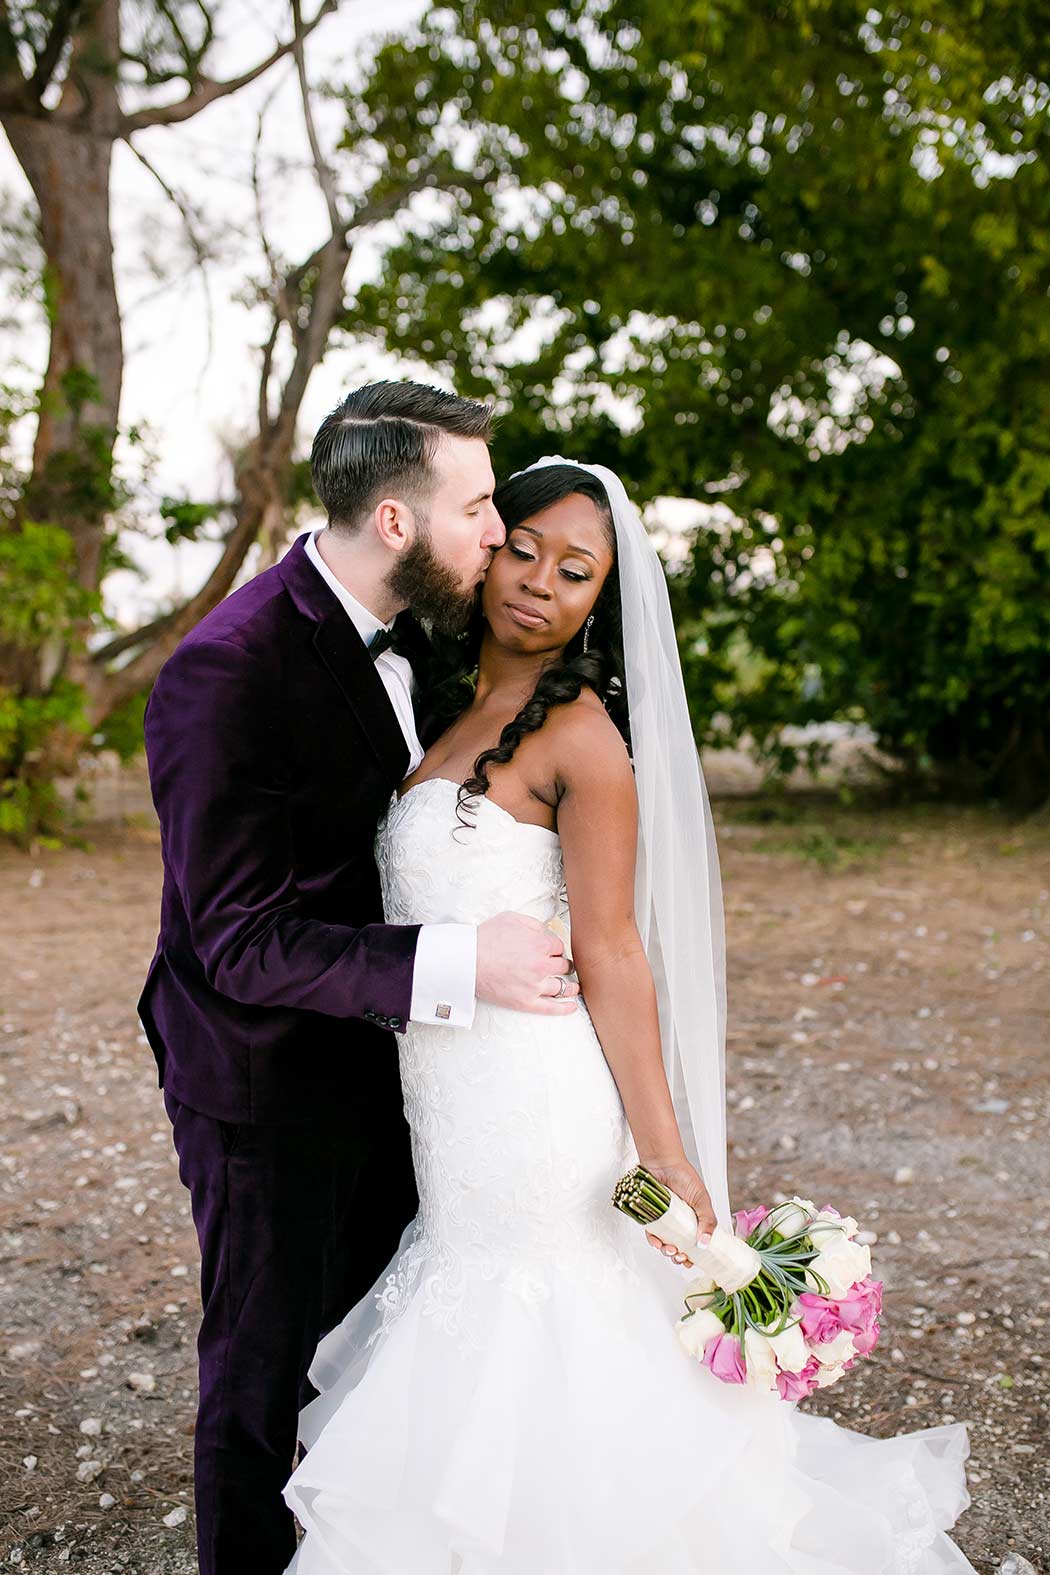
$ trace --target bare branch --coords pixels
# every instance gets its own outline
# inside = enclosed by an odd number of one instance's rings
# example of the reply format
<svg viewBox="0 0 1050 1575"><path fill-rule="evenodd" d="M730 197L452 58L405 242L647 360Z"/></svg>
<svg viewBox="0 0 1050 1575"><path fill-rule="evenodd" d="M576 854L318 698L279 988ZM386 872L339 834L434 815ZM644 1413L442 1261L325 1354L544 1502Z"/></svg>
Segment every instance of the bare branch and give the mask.
<svg viewBox="0 0 1050 1575"><path fill-rule="evenodd" d="M212 9L202 0L196 0L197 8L201 14L204 25L204 35L199 52L199 58L203 58L214 40L214 17Z"/></svg>
<svg viewBox="0 0 1050 1575"><path fill-rule="evenodd" d="M259 532L264 511L252 499L242 500L238 507L235 523L227 534L219 561L206 582L197 593L165 619L157 621L155 636L144 650L125 666L104 677L105 709L107 713L125 700L149 687L167 658L183 638L205 615L222 601L231 588L242 565L246 554Z"/></svg>
<svg viewBox="0 0 1050 1575"><path fill-rule="evenodd" d="M260 109L255 140L253 146L250 176L258 230L260 242L269 272L271 286L275 294L279 287L280 277L275 254L270 244L266 231L259 160L262 149L262 141L265 118L274 94L271 93Z"/></svg>
<svg viewBox="0 0 1050 1575"><path fill-rule="evenodd" d="M286 319L285 283L282 279L276 255L267 237L259 166L265 118L277 88L275 88L260 109L251 165L251 180L259 238L270 276L271 304L273 308L273 320L270 334L264 347L258 394L257 418L260 434L270 429L269 390L274 354L281 325Z"/></svg>
<svg viewBox="0 0 1050 1575"><path fill-rule="evenodd" d="M365 198L361 205L349 218L348 229L352 231L365 228L397 213L410 197L423 190L458 186L468 189L484 187L484 179L458 170L450 171L445 175L435 166L430 166L389 190L380 198Z"/></svg>
<svg viewBox="0 0 1050 1575"><path fill-rule="evenodd" d="M50 84L56 68L68 43L83 0L59 0L45 45L36 59L36 68L28 86L35 100L39 101Z"/></svg>
<svg viewBox="0 0 1050 1575"><path fill-rule="evenodd" d="M195 0L203 21L203 35L196 47L185 33L174 8L167 0L154 0L155 8L166 23L176 43L180 64L170 69L160 69L155 62L162 47L147 39L139 51L121 50L121 61L139 66L143 73L143 85L150 88L178 81L193 88L199 80L201 65L214 41L214 23L208 6L200 0Z"/></svg>
<svg viewBox="0 0 1050 1575"><path fill-rule="evenodd" d="M273 359L283 315L275 306L271 332L263 349L262 364L259 383L257 416L260 433L268 431L272 423L269 406L269 385L273 367Z"/></svg>
<svg viewBox="0 0 1050 1575"><path fill-rule="evenodd" d="M193 211L188 202L174 187L170 186L155 166L146 158L135 144L129 141L127 145L132 153L152 176L179 213L183 221L196 263L206 302L207 334L207 352L206 359L210 359L214 348L214 306L208 269L209 257L206 243L197 230Z"/></svg>
<svg viewBox="0 0 1050 1575"><path fill-rule="evenodd" d="M192 80L196 77L207 46L198 51L194 50L183 32L173 8L162 0L157 0L158 8L168 23L181 51L188 78Z"/></svg>
<svg viewBox="0 0 1050 1575"><path fill-rule="evenodd" d="M316 277L310 292L310 306L305 325L298 326L294 316L290 316L296 343L296 355L282 392L279 414L274 424L275 431L285 436L290 445L294 432L294 426L310 375L323 356L331 333L339 318L343 302L343 281L351 249L341 229L317 252Z"/></svg>
<svg viewBox="0 0 1050 1575"><path fill-rule="evenodd" d="M248 71L233 79L221 83L198 74L189 93L175 104L144 109L122 116L119 135L127 138L137 131L148 127L181 123L191 118L214 102L238 91L260 77L296 48L296 38L277 47L269 56ZM324 0L315 17L303 27L300 37L304 38L311 33L325 16L336 9L339 0Z"/></svg>
<svg viewBox="0 0 1050 1575"><path fill-rule="evenodd" d="M102 667L125 653L151 641L166 629L177 614L177 609L169 612L136 629L116 637L103 646L90 651L90 660L94 664Z"/></svg>
<svg viewBox="0 0 1050 1575"><path fill-rule="evenodd" d="M293 269L286 276L283 288L286 296L293 296L298 297L299 290L305 278L319 266L331 243L331 236L328 241L321 244L304 262Z"/></svg>
<svg viewBox="0 0 1050 1575"><path fill-rule="evenodd" d="M291 0L294 27L293 50L302 103L305 126L318 182L325 200L333 233L346 226L340 211L337 189L331 169L324 160L318 139L312 111L309 85L306 70L303 42L305 36L302 19L300 0Z"/></svg>
<svg viewBox="0 0 1050 1575"><path fill-rule="evenodd" d="M196 230L193 212L187 201L165 179L156 167L143 154L136 145L129 144L130 150L161 188L165 195L177 209L185 225L190 244L199 265L203 268L209 260L206 244Z"/></svg>

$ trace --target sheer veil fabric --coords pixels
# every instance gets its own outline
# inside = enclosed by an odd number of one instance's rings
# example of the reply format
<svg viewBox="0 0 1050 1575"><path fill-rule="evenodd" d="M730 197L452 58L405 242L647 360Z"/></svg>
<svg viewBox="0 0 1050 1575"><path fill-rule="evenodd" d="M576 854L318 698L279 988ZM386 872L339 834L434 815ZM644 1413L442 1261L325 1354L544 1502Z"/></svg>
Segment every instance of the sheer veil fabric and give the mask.
<svg viewBox="0 0 1050 1575"><path fill-rule="evenodd" d="M639 840L635 893L636 922L656 983L664 1064L686 1153L705 1181L718 1222L731 1229L727 1174L725 1078L726 991L724 922L720 873L710 805L693 735L664 569L639 513L617 476L606 467L546 456L528 468L571 464L594 475L606 489L613 515L622 606L626 680L639 818Z"/></svg>

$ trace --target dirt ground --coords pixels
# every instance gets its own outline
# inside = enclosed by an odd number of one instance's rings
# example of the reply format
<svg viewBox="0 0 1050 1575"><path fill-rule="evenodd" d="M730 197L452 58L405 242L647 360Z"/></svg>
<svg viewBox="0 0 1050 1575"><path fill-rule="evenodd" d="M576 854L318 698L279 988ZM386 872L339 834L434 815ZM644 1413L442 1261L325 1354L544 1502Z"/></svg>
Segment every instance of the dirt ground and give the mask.
<svg viewBox="0 0 1050 1575"><path fill-rule="evenodd" d="M718 801L731 965L730 1120L735 1201L742 1206L799 1190L854 1214L879 1235L872 1256L887 1289L883 1337L872 1358L808 1406L879 1437L953 1420L969 1424L972 1505L953 1535L982 1575L991 1575L1012 1551L1050 1572L1045 1370L1050 1168L1046 1139L1050 826L969 812L840 807L833 800L731 798ZM28 854L0 848L0 1407L0 1565L55 1569L70 1564L89 1574L191 1575L197 1251L152 1065L133 1007L155 937L159 884L157 830L132 805L131 824L93 827L84 847Z"/></svg>

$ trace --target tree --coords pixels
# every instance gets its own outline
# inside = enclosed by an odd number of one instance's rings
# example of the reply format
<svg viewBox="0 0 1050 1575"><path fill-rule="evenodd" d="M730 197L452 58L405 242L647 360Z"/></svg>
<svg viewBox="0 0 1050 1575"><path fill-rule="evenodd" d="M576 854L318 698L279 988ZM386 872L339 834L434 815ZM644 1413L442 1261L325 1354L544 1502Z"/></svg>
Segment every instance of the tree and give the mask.
<svg viewBox="0 0 1050 1575"><path fill-rule="evenodd" d="M388 349L434 362L465 392L496 397L504 409L501 463L506 469L550 448L615 464L642 502L667 494L729 503L730 521L697 535L689 572L674 581L700 737L714 740L725 711L776 759L784 723L863 717L907 768L957 790L991 792L1028 805L1045 797L1050 763L1050 543L1048 67L1041 9L1030 2L998 11L934 1L878 12L839 0L614 3L546 9L525 5L441 7L418 40L393 40L380 58L366 99L372 137L408 139L402 83L412 79L466 124L482 124L500 181L468 209L454 204L387 254L385 277L357 300L355 317Z"/></svg>
<svg viewBox="0 0 1050 1575"><path fill-rule="evenodd" d="M332 342L374 343L496 402L504 416L497 461L505 471L551 448L615 465L642 503L668 494L728 505L717 529L697 531L687 570L672 579L699 738L715 739L725 713L776 759L785 722L862 717L911 769L1030 803L1046 788L1050 642L1047 395L1047 64L1041 10L1026 0L987 21L982 0L877 11L843 0L576 0L568 7L452 0L381 51L366 80L347 90L338 179L311 126L302 43L332 0L305 22L292 5L287 39L234 83L208 76L218 4L165 0L121 9L117 0L6 1L0 40L0 116L37 191L52 341L31 477L0 477L9 530L0 544L0 753L16 820L27 820L26 783L45 782L113 710L144 690L179 637L229 590L252 540L277 540L304 485L294 426L311 370ZM122 498L111 464L120 393L120 317L112 282L108 174L112 147L152 125L177 125L286 58L295 59L330 236L311 256L287 266L271 257L256 429L237 457L235 495L216 508L181 499L167 517L172 537L217 516L225 532L221 563L195 596L140 629L90 646ZM393 215L400 225L379 280L346 296L345 263L363 228Z"/></svg>
<svg viewBox="0 0 1050 1575"><path fill-rule="evenodd" d="M326 159L315 130L304 52L305 40L338 0L322 0L307 21L291 0L286 38L250 69L224 81L209 74L222 0L158 0L134 8L117 0L6 0L0 15L0 120L34 192L43 258L50 354L39 398L31 471L26 477L5 468L0 507L0 829L24 833L49 812L49 785L106 718L145 692L178 639L227 594L253 541L279 537L301 481L294 457L297 418L311 374L326 351L334 325L345 317L344 276L361 231L398 211L417 191L467 180L437 144L411 163L373 154L344 189ZM168 524L172 540L217 516L224 527L221 556L209 578L186 602L140 628L99 643L100 587L115 559L116 523L123 498L112 455L119 427L123 356L121 312L114 278L110 174L114 147L153 127L180 127L222 97L239 92L287 58L296 68L315 175L328 212L329 234L308 256L285 265L262 238L270 275L261 292L271 312L271 329L261 352L255 430L236 458L234 496L220 505L172 504Z"/></svg>

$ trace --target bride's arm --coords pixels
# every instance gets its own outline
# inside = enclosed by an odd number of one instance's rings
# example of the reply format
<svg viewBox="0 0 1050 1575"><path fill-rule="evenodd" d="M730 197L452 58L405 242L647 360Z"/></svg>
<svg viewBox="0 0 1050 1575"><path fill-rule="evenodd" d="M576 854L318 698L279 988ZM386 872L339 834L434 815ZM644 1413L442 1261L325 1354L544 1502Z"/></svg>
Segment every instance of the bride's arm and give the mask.
<svg viewBox="0 0 1050 1575"><path fill-rule="evenodd" d="M702 1182L686 1159L663 1064L655 990L652 975L633 916L637 839L637 802L634 778L623 740L604 711L577 704L558 718L556 747L557 811L572 926L572 954L584 999L622 1099L641 1163L675 1188L698 1212L702 1232L714 1230L715 1217Z"/></svg>

